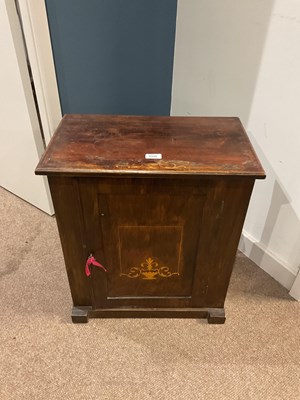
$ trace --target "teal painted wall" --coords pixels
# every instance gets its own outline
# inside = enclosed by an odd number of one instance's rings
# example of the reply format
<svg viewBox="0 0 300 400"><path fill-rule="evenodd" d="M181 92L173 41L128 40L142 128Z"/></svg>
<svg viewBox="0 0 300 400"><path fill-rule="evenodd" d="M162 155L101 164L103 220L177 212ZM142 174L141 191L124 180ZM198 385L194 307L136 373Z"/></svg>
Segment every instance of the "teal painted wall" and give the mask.
<svg viewBox="0 0 300 400"><path fill-rule="evenodd" d="M169 115L170 111L175 33L176 23L177 0L46 0L47 10L61 104L63 113L93 113L112 114Z"/></svg>

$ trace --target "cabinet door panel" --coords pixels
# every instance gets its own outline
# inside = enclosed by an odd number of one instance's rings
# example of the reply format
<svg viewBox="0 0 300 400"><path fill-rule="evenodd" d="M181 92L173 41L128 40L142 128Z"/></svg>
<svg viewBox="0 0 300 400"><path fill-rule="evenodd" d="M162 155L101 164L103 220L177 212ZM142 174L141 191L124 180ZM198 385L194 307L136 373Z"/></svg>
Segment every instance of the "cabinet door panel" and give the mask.
<svg viewBox="0 0 300 400"><path fill-rule="evenodd" d="M138 305L140 300L149 305L161 304L164 298L166 306L178 306L181 302L188 306L191 297L203 207L209 181L204 180L202 185L197 185L195 180L170 180L145 178L135 179L87 179L80 181L80 188L86 234L87 252L91 251L99 261L105 265L110 272L92 271L93 301L95 307L113 307L120 298L126 298L130 305Z"/></svg>

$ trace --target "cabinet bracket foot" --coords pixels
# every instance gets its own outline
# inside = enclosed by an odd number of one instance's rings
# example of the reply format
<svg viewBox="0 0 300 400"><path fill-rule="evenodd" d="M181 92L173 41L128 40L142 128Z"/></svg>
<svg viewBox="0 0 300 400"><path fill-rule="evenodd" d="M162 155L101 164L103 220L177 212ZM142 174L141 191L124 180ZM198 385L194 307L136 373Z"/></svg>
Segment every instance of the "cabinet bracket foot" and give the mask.
<svg viewBox="0 0 300 400"><path fill-rule="evenodd" d="M71 316L73 324L74 323L87 323L89 318L89 313L92 309L92 307L88 306L83 306L79 307L73 306Z"/></svg>
<svg viewBox="0 0 300 400"><path fill-rule="evenodd" d="M224 324L226 319L224 309L211 309L208 314L207 319L208 323L211 324Z"/></svg>

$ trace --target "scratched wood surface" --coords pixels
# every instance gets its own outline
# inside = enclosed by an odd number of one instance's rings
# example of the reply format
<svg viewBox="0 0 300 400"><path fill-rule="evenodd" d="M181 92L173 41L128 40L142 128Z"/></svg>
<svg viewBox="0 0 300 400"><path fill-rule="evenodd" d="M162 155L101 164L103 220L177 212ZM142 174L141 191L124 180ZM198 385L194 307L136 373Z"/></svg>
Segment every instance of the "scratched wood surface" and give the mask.
<svg viewBox="0 0 300 400"><path fill-rule="evenodd" d="M57 129L36 170L37 175L52 175L61 174L73 176L86 175L127 174L132 176L138 174L163 175L168 174L249 176L255 178L264 178L265 174L260 164L242 125L238 118L230 117L165 117L121 116L89 115L65 115ZM145 160L145 153L157 153L162 154L162 160Z"/></svg>

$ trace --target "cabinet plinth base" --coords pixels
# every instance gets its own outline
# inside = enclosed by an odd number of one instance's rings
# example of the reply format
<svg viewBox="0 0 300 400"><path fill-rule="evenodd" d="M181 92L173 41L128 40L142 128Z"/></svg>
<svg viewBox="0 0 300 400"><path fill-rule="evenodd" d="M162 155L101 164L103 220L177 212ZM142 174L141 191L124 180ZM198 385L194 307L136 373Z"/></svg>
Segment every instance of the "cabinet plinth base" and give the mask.
<svg viewBox="0 0 300 400"><path fill-rule="evenodd" d="M87 323L89 318L192 318L207 319L209 324L223 324L226 320L224 308L184 308L180 309L168 308L127 308L117 309L113 308L107 309L92 309L92 307L86 306L80 307L73 307L71 315L73 323Z"/></svg>

